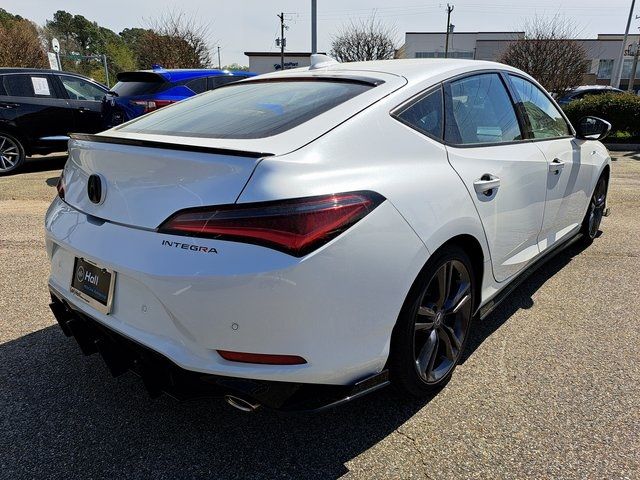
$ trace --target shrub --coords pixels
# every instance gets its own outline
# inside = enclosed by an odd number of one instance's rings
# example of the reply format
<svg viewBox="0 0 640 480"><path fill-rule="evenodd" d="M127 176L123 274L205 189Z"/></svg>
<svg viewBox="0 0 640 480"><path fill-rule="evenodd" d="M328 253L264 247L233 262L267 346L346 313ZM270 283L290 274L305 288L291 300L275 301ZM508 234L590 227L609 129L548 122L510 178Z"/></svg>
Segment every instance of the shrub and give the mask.
<svg viewBox="0 0 640 480"><path fill-rule="evenodd" d="M632 137L640 138L640 96L628 93L609 93L605 94L587 96L583 99L574 101L562 107L570 120L575 126L582 117L589 116L599 117L611 123L612 127L612 134L625 133Z"/></svg>

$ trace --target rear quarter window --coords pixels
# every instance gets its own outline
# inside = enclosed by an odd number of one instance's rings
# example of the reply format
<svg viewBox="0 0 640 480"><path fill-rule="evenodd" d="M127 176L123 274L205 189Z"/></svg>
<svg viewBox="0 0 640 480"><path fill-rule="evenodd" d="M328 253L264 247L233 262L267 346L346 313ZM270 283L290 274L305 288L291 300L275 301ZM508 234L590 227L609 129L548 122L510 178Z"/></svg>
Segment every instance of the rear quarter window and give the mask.
<svg viewBox="0 0 640 480"><path fill-rule="evenodd" d="M372 88L372 85L358 82L321 80L288 80L284 81L261 81L232 84L205 93L143 117L119 128L125 132L208 138L247 139L263 138L279 134L291 129Z"/></svg>
<svg viewBox="0 0 640 480"><path fill-rule="evenodd" d="M110 91L116 92L119 96L132 96L152 94L162 90L162 89L170 84L167 82L158 82L136 81L118 81Z"/></svg>
<svg viewBox="0 0 640 480"><path fill-rule="evenodd" d="M48 75L26 74L7 74L2 77L2 81L4 90L8 96L49 98L56 97L51 80Z"/></svg>

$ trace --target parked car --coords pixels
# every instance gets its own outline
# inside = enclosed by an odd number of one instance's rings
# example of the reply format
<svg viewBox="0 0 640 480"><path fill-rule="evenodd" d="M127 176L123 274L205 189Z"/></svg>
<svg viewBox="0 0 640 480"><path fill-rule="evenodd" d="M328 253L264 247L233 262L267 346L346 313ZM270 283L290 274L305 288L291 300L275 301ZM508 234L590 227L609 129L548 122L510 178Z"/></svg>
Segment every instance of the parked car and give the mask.
<svg viewBox="0 0 640 480"><path fill-rule="evenodd" d="M580 100L588 95L599 95L607 93L626 93L622 90L611 86L597 85L587 85L585 86L580 86L570 90L563 95L559 97L557 101L559 105L564 105L576 100Z"/></svg>
<svg viewBox="0 0 640 480"><path fill-rule="evenodd" d="M43 154L66 150L69 132L77 132L96 133L103 129L101 114L101 102L108 88L91 79L75 73L40 69L0 68L0 150L0 175L16 171L25 162L25 157L34 154Z"/></svg>
<svg viewBox="0 0 640 480"><path fill-rule="evenodd" d="M465 60L400 60L338 64L321 55L312 57L311 68L273 73L216 89L97 135L74 135L59 192L46 215L46 245L51 264L51 307L64 333L74 336L85 355L99 351L113 374L136 370L151 394L222 394L236 408L318 409L338 404L393 383L408 395L427 396L447 383L465 347L473 321L485 318L534 267L578 238L588 244L596 237L605 208L611 158L601 142L611 125L587 116L574 128L549 94L528 74L500 63Z"/></svg>
<svg viewBox="0 0 640 480"><path fill-rule="evenodd" d="M105 97L103 104L103 114L106 128L110 128L149 112L165 106L226 84L254 76L254 73L243 71L232 71L212 69L173 69L167 70L157 67L151 70L124 72L117 74L118 81Z"/></svg>

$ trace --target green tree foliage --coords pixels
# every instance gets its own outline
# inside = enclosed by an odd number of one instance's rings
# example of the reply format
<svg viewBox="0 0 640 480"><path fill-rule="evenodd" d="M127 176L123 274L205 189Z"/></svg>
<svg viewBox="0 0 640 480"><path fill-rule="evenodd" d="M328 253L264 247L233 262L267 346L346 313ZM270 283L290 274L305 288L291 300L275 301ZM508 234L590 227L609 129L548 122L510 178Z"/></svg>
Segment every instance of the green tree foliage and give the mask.
<svg viewBox="0 0 640 480"><path fill-rule="evenodd" d="M226 65L222 66L223 71L224 70L237 71L249 71L249 67L244 65L241 65L237 63L233 63Z"/></svg>
<svg viewBox="0 0 640 480"><path fill-rule="evenodd" d="M595 116L603 119L612 124L612 134L627 134L636 139L640 139L640 96L629 93L609 93L598 95L589 95L582 99L571 102L562 108L575 126L580 119L586 116Z"/></svg>
<svg viewBox="0 0 640 480"><path fill-rule="evenodd" d="M0 9L0 65L13 66L48 67L45 46L50 45L53 38L58 38L61 48L60 55L63 69L80 73L104 82L106 78L101 59L88 59L80 57L106 55L111 83L119 72L151 67L152 64L160 64L166 68L191 68L206 67L211 64L211 56L208 44L208 26L200 23L195 17L189 17L179 12L171 12L160 16L149 22L147 28L127 28L118 34L81 15L77 15L61 10L55 12L52 19L47 21L40 33L32 22Z"/></svg>
<svg viewBox="0 0 640 480"><path fill-rule="evenodd" d="M17 15L12 15L5 10L0 8L0 67L17 67L46 68L48 63L36 25L31 22Z"/></svg>

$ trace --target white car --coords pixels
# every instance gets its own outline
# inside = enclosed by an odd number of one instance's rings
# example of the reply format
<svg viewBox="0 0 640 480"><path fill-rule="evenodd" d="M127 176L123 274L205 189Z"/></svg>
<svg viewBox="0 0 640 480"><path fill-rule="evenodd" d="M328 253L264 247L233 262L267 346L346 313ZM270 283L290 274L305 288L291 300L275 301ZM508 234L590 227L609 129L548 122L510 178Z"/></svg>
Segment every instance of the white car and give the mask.
<svg viewBox="0 0 640 480"><path fill-rule="evenodd" d="M401 60L338 64L318 55L310 68L275 73L232 84L181 102L96 135L73 135L58 193L46 216L46 245L51 264L52 309L65 333L74 336L85 354L100 352L114 375L131 369L141 375L151 394L222 394L237 408L315 409L345 401L392 383L408 394L422 396L444 385L463 352L472 322L483 318L541 260L576 238L594 239L605 211L611 157L599 141L611 127L599 118L586 117L575 130L551 97L528 74L498 63L456 60Z"/></svg>

